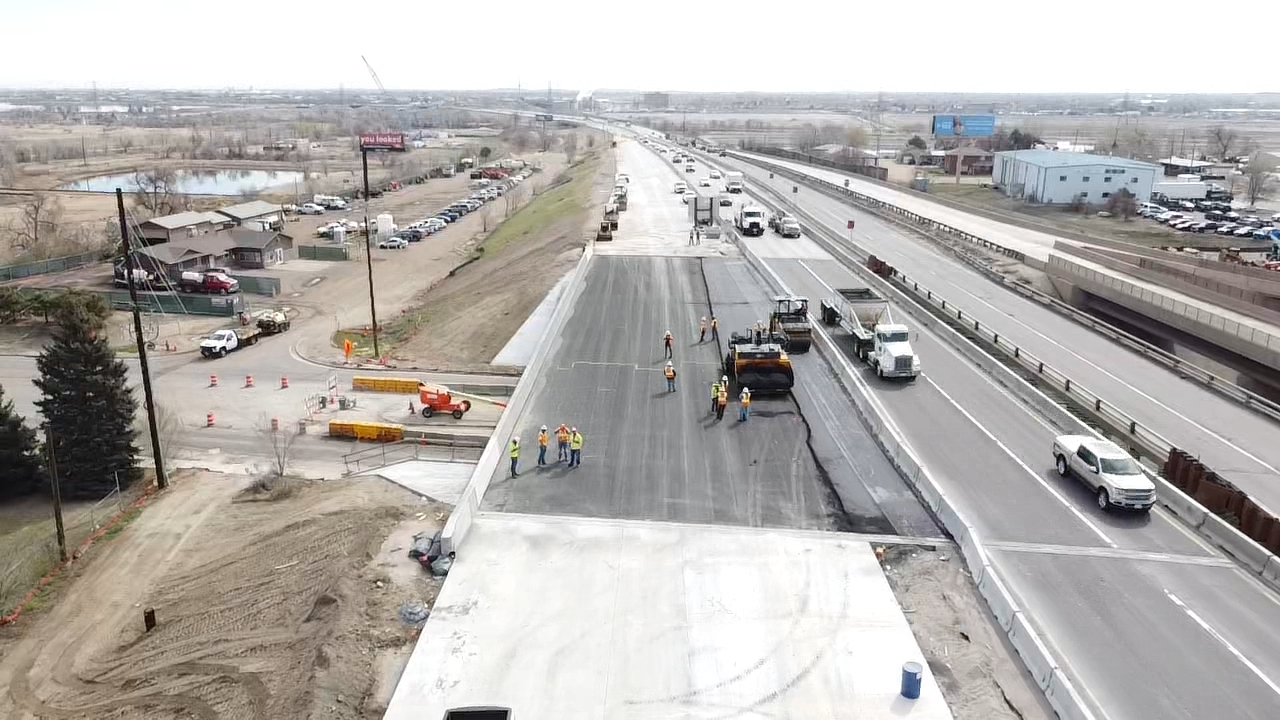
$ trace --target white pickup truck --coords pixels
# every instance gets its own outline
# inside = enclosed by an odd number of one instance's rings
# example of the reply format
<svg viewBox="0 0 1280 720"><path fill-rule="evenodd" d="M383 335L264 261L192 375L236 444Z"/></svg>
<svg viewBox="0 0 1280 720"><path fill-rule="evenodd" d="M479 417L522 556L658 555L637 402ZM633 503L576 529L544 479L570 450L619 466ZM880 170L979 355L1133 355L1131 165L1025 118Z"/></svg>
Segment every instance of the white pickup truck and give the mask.
<svg viewBox="0 0 1280 720"><path fill-rule="evenodd" d="M1062 478L1074 474L1095 493L1099 508L1105 510L1115 507L1146 513L1150 511L1155 502L1155 485L1147 476L1137 461L1113 443L1089 436L1075 435L1063 435L1055 438L1053 444L1053 455L1057 472Z"/></svg>

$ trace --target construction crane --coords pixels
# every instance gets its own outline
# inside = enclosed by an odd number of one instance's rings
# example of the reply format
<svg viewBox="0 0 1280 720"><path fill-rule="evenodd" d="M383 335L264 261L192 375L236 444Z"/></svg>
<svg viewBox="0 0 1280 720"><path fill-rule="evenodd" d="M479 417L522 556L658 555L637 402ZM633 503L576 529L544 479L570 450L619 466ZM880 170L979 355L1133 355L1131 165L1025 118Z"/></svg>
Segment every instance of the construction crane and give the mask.
<svg viewBox="0 0 1280 720"><path fill-rule="evenodd" d="M378 89L385 95L391 95L387 92L375 70L366 58L362 55L361 57Z"/></svg>

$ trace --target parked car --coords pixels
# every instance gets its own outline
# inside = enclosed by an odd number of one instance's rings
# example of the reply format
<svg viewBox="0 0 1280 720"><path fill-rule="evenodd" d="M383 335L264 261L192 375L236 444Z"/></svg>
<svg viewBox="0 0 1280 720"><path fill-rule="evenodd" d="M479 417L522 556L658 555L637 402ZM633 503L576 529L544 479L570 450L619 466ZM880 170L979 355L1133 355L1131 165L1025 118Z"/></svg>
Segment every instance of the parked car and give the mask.
<svg viewBox="0 0 1280 720"><path fill-rule="evenodd" d="M1249 226L1242 226L1233 231L1232 235L1236 237L1252 237L1255 229Z"/></svg>
<svg viewBox="0 0 1280 720"><path fill-rule="evenodd" d="M1228 235L1235 231L1239 226L1231 223L1223 224L1214 232L1220 235Z"/></svg>
<svg viewBox="0 0 1280 720"><path fill-rule="evenodd" d="M306 203L301 205L298 210L299 214L308 215L321 215L325 213L325 209L319 205L314 203Z"/></svg>
<svg viewBox="0 0 1280 720"><path fill-rule="evenodd" d="M1211 221L1205 221L1196 224L1195 228L1196 232L1204 233L1205 232L1215 232L1219 226L1220 228L1220 223Z"/></svg>
<svg viewBox="0 0 1280 720"><path fill-rule="evenodd" d="M421 240L425 235L421 229L411 228L401 229L397 234L398 236L410 242L416 242Z"/></svg>
<svg viewBox="0 0 1280 720"><path fill-rule="evenodd" d="M408 241L401 237L397 236L393 236L379 242L377 247L381 249L400 249L407 248L409 244Z"/></svg>

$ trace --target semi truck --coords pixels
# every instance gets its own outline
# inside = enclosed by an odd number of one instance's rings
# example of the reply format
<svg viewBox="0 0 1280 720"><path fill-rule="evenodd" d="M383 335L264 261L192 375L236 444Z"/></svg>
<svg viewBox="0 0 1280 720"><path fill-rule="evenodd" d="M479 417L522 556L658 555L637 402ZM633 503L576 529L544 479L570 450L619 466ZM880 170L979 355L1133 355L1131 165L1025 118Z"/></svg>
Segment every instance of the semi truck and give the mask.
<svg viewBox="0 0 1280 720"><path fill-rule="evenodd" d="M744 189L744 176L742 172L733 171L725 172L725 188L728 193L742 193Z"/></svg>
<svg viewBox="0 0 1280 720"><path fill-rule="evenodd" d="M821 320L827 326L841 326L853 336L856 356L870 366L880 378L903 378L914 381L921 371L921 364L909 341L909 329L905 324L893 323L887 301L870 288L836 289L836 295L821 302Z"/></svg>
<svg viewBox="0 0 1280 720"><path fill-rule="evenodd" d="M735 215L735 227L745 236L760 236L764 234L766 223L766 216L763 208L755 205L744 204Z"/></svg>
<svg viewBox="0 0 1280 720"><path fill-rule="evenodd" d="M700 226L714 225L717 206L716 198L707 196L695 195L688 204L689 212L689 219L690 223Z"/></svg>
<svg viewBox="0 0 1280 720"><path fill-rule="evenodd" d="M1170 200L1205 200L1208 192L1208 183L1202 182L1165 182L1152 184L1152 194Z"/></svg>

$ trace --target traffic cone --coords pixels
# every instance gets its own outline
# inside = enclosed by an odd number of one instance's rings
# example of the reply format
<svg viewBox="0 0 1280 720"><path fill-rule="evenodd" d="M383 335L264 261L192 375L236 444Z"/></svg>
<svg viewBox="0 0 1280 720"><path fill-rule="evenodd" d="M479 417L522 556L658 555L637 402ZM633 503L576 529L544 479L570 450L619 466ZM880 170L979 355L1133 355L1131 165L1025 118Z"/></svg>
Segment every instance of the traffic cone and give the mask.
<svg viewBox="0 0 1280 720"><path fill-rule="evenodd" d="M289 385L288 376L282 376L281 379L281 386L280 384L281 389L288 389Z"/></svg>
<svg viewBox="0 0 1280 720"><path fill-rule="evenodd" d="M212 427L215 425L214 412L208 412L206 419L207 427Z"/></svg>
<svg viewBox="0 0 1280 720"><path fill-rule="evenodd" d="M209 387L217 387L218 382L216 373L209 376Z"/></svg>
<svg viewBox="0 0 1280 720"><path fill-rule="evenodd" d="M254 387L254 380L252 375L246 375L245 386L246 388L250 388Z"/></svg>

